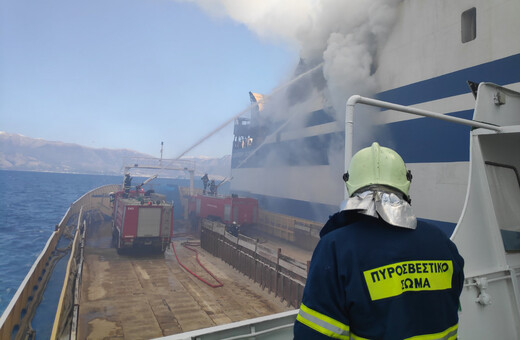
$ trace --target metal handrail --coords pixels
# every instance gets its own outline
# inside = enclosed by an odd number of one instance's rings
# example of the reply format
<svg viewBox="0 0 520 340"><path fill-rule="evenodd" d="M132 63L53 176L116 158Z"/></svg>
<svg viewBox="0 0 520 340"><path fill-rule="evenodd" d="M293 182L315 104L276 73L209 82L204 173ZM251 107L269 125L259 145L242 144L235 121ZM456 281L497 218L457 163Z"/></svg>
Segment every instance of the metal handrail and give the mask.
<svg viewBox="0 0 520 340"><path fill-rule="evenodd" d="M446 115L426 110L392 103L365 97L358 95L353 95L347 100L345 122L345 155L344 166L345 172L347 172L353 155L353 128L354 106L357 104L363 104L412 114L427 117L443 120L459 124L467 125L476 128L482 128L492 130L498 133L502 132L502 127L495 125ZM348 199L348 193L345 187L344 198Z"/></svg>

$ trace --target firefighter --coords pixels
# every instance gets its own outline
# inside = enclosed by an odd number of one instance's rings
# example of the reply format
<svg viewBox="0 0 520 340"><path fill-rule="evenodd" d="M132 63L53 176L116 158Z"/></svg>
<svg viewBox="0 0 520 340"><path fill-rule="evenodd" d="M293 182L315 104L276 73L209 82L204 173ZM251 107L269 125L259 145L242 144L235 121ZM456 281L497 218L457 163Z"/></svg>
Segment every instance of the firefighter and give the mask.
<svg viewBox="0 0 520 340"><path fill-rule="evenodd" d="M203 194L206 194L206 190L208 185L209 178L207 173L205 173L205 174L201 179L203 183Z"/></svg>
<svg viewBox="0 0 520 340"><path fill-rule="evenodd" d="M463 268L464 262L453 242L437 227L416 219L410 205L409 189L412 177L401 157L394 151L374 143L370 147L363 149L353 156L348 172L343 176L350 198L342 204L341 211L331 216L320 232L320 240L314 251L300 308L294 327L294 339L325 339L329 338L352 339L451 339L457 338L459 298L464 282Z"/></svg>
<svg viewBox="0 0 520 340"><path fill-rule="evenodd" d="M215 196L217 195L217 187L214 180L211 180L210 185L210 195Z"/></svg>
<svg viewBox="0 0 520 340"><path fill-rule="evenodd" d="M236 221L233 221L231 225L229 227L229 233L236 237L238 237L238 236L240 232L240 227L237 223Z"/></svg>
<svg viewBox="0 0 520 340"><path fill-rule="evenodd" d="M124 182L124 186L123 184L124 190L124 197L128 197L130 190L131 186L132 178L129 173L126 173L125 175Z"/></svg>

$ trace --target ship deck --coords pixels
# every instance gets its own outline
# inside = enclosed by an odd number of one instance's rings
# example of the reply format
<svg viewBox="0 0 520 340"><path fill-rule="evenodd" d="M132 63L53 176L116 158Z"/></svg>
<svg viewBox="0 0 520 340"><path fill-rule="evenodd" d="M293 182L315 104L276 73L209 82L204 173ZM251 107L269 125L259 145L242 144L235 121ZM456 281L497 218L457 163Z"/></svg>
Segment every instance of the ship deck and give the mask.
<svg viewBox="0 0 520 340"><path fill-rule="evenodd" d="M178 263L170 249L163 255L158 256L149 254L119 255L111 245L111 221L103 221L88 227L85 246L78 326L78 339L146 339L184 332L276 313L292 309L266 290L221 260L212 256L197 246L201 262L225 285L219 288L211 288L184 270ZM180 261L186 266L209 282L217 284L197 263L194 253L181 246L182 239L173 239Z"/></svg>

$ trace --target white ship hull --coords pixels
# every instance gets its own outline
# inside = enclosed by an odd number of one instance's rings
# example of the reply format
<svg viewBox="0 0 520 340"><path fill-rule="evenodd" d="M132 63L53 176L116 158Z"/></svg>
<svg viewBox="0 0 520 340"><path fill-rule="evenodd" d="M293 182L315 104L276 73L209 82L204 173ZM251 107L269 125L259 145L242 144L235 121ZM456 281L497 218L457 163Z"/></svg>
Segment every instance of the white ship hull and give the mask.
<svg viewBox="0 0 520 340"><path fill-rule="evenodd" d="M378 46L377 69L375 74L380 90L376 97L381 100L425 109L467 119L472 119L475 100L466 81L491 82L516 90L520 90L520 40L517 35L520 30L520 22L517 18L520 11L520 2L512 0L489 1L481 0L447 1L403 1L399 6L397 20L387 40ZM322 123L295 130L284 129L274 135L268 136L264 145L242 165L238 166L255 148L233 150L231 191L258 198L262 209L322 222L337 209L345 191L341 179L344 169L343 149L330 150L331 143L343 144L345 131L343 122L326 120ZM469 141L470 128L394 112L370 112L354 120L354 151L367 146L374 141L394 149L401 154L414 176L411 191L413 209L418 217L428 220L450 234L461 215L468 183ZM298 141L310 148L308 158L302 151L298 160L272 165L262 148L283 156ZM463 44L463 12L475 8L475 38ZM317 161L315 156L321 149L323 153Z"/></svg>

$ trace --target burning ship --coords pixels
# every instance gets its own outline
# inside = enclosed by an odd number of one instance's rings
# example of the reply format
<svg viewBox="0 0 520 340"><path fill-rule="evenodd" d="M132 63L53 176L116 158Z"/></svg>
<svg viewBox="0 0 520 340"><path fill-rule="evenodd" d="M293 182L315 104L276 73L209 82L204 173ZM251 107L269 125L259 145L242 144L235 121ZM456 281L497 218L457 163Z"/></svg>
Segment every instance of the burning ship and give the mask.
<svg viewBox="0 0 520 340"><path fill-rule="evenodd" d="M323 223L337 209L344 196L342 176L345 171L345 113L348 96L354 94L364 95L367 80L341 86L341 100L335 99L338 94L326 86L333 86L324 77L326 65L317 65L302 60L296 71L296 76L305 75L301 80L269 98L251 92L252 107L250 117L235 120L231 188L233 192L258 198L261 209ZM447 116L472 119L478 82L492 82L515 90L520 90L520 42L513 36L519 25L508 21L512 13L518 13L518 6L510 1L493 2L485 1L442 2L414 4L404 0L397 7L396 21L388 35L374 47L374 56L367 77L378 85L368 96L394 103L442 113ZM395 149L403 158L414 175L411 194L415 213L420 218L428 220L448 233L452 232L461 214L467 189L470 154L470 127L403 114L389 109L365 110L354 118L352 144L354 152L368 146L376 140L382 145Z"/></svg>
<svg viewBox="0 0 520 340"><path fill-rule="evenodd" d="M307 52L297 69L298 80L268 96L250 93L254 106L249 117L236 117L233 144L231 193L254 198L258 201L258 225L262 231L311 248L321 225L346 196L342 178L352 153L375 141L398 151L414 174L411 192L413 208L418 218L428 220L452 236L466 262L465 285L461 298L459 337L463 339L495 338L514 339L520 337L520 259L519 255L520 157L520 41L516 36L520 29L520 3L516 0L478 0L422 2L406 0L383 5L392 15L381 15L376 6L369 8L375 12L366 23L352 16L352 34L333 32L317 58ZM144 261L132 261L138 283L121 287L100 286L96 269L100 269L101 276L114 272L124 276L128 264L118 257L106 265L109 250L91 252L87 271L95 280L77 284L81 296L92 297L89 301L79 303L70 296L77 293L63 292L69 307L60 306L56 317L54 338L65 336L75 338L97 323L114 327L113 337L121 337L121 332L138 337L146 337L159 332L141 333L137 331L160 329L168 339L228 339L251 338L287 339L292 337L292 325L298 311L292 310L256 318L252 315L233 324L229 313L218 308L219 298L188 284L193 300L186 301L186 291L172 289L171 283L183 275L182 270L169 267L174 276L162 276L163 267ZM18 338L37 283L54 237L29 274L0 320L2 336ZM81 203L100 213L91 217L107 215L103 194L119 189L110 187L87 193L64 219L78 215ZM250 245L236 260L246 263L252 278L269 276L251 270L250 260L258 257L259 244ZM298 293L300 289L285 272L275 272L274 288ZM201 244L213 238L226 243L219 235L221 227L210 224L202 233ZM352 68L343 67L349 56L372 56ZM124 322L102 317L117 309L129 316ZM90 321L67 321L69 316L85 311ZM125 291L138 291L107 302L101 298ZM207 318L220 326L198 330ZM133 305L145 295L148 299L144 307L138 309ZM188 308L194 299L206 314ZM217 255L222 252L211 242L207 249ZM223 297L230 300L241 291L241 287ZM237 247L245 241L228 235ZM287 258L279 256L272 266L277 267ZM359 47L365 40L371 42L366 49ZM153 295L138 289L149 287ZM240 314L250 310L243 305ZM149 281L155 275L159 281ZM175 335L189 329L194 331Z"/></svg>

